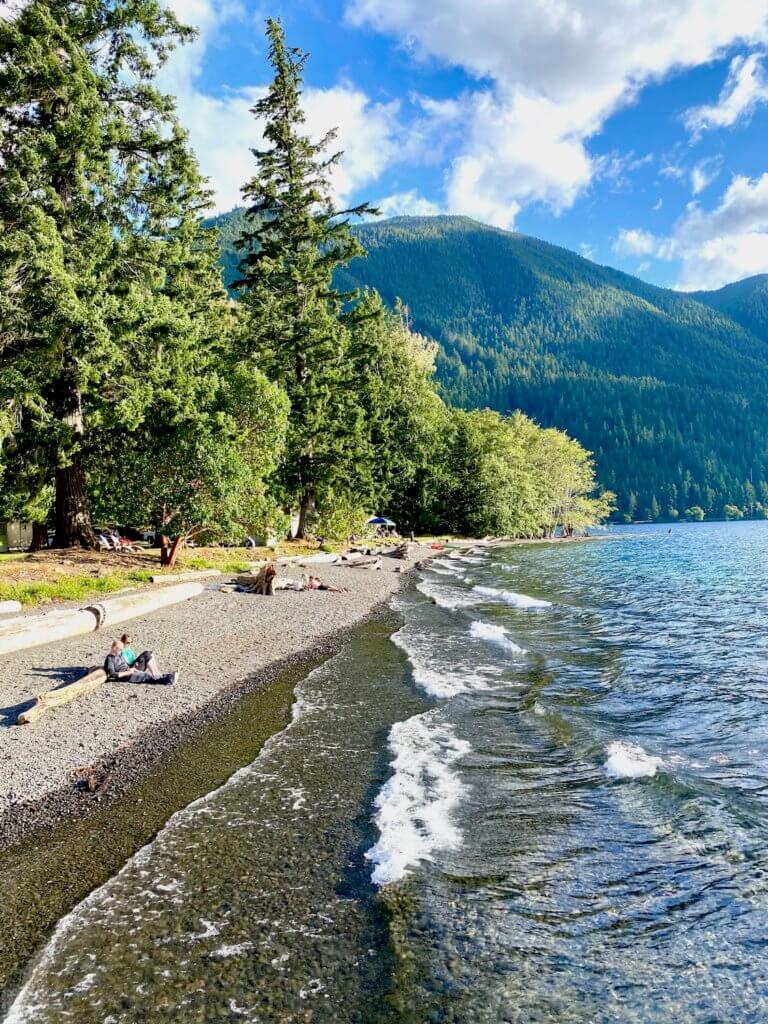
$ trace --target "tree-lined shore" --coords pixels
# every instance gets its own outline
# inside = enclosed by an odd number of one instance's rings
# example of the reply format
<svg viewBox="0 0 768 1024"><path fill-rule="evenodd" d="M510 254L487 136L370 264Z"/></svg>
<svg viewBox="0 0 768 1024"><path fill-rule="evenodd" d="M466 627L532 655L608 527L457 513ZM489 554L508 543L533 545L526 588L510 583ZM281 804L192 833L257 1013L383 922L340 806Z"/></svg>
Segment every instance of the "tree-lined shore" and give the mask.
<svg viewBox="0 0 768 1024"><path fill-rule="evenodd" d="M453 409L440 398L434 384L436 345L413 331L406 308L387 309L374 289L343 292L334 287L335 273L365 252L349 226L374 211L367 204L339 211L332 196L333 133L317 142L306 135L300 97L307 56L287 46L279 22L267 22L274 82L254 108L254 173L243 186L245 210L234 299L223 286L215 231L205 225L211 199L170 97L158 90L156 76L170 50L193 36L159 0L33 0L0 23L0 518L34 521L38 545L53 526L58 546L95 545L94 524L133 524L220 541L286 530L291 510L299 510L298 535L345 536L361 529L372 510L390 515L403 530L535 537L582 529L610 512L611 494L596 496L592 458L576 441L523 415Z"/></svg>

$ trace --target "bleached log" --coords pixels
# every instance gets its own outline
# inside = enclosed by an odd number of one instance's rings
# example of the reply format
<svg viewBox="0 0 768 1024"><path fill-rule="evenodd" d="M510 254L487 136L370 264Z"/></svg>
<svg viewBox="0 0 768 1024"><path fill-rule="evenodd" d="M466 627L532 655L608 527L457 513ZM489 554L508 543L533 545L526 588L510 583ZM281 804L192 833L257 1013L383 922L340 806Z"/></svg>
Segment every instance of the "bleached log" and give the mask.
<svg viewBox="0 0 768 1024"><path fill-rule="evenodd" d="M84 676L74 682L40 694L32 706L18 715L17 720L18 725L29 724L37 720L51 708L58 707L71 701L96 689L106 681L106 671L102 668L93 668Z"/></svg>
<svg viewBox="0 0 768 1024"><path fill-rule="evenodd" d="M16 614L22 610L22 606L21 602L12 600L0 601L0 615Z"/></svg>
<svg viewBox="0 0 768 1024"><path fill-rule="evenodd" d="M194 597L203 592L203 584L191 582L178 584L156 590L132 593L106 600L81 609L57 611L44 615L15 619L11 622L0 622L0 655L34 647L86 634L141 616Z"/></svg>
<svg viewBox="0 0 768 1024"><path fill-rule="evenodd" d="M149 578L151 583L169 583L182 582L222 575L221 569L205 569L203 570L195 570L165 575L154 575Z"/></svg>

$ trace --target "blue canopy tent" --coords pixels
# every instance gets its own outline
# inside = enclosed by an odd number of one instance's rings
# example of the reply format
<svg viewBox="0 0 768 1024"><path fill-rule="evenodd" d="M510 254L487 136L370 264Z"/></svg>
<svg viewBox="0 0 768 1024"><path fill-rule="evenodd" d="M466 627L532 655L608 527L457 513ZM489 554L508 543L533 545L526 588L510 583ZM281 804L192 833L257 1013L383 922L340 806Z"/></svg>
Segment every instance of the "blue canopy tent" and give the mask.
<svg viewBox="0 0 768 1024"><path fill-rule="evenodd" d="M390 527L395 527L396 525L394 521L385 517L378 516L374 516L367 521L368 525L380 525Z"/></svg>

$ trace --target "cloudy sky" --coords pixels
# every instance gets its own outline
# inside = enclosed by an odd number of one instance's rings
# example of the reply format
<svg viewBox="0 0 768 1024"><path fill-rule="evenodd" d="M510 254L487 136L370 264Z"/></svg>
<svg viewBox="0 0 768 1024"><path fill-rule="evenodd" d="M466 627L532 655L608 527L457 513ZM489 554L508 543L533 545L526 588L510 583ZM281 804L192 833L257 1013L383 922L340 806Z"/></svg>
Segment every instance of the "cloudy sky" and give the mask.
<svg viewBox="0 0 768 1024"><path fill-rule="evenodd" d="M240 186L253 169L249 148L259 143L259 127L248 110L270 79L263 33L265 16L281 16L290 43L311 53L306 76L305 106L312 135L337 125L345 156L334 183L340 202L374 201L386 215L460 213L497 226L535 235L658 283L686 289L712 288L768 269L768 0L168 0L183 19L201 30L195 44L175 53L163 74L164 85L178 95L180 112L222 211L238 203Z"/></svg>

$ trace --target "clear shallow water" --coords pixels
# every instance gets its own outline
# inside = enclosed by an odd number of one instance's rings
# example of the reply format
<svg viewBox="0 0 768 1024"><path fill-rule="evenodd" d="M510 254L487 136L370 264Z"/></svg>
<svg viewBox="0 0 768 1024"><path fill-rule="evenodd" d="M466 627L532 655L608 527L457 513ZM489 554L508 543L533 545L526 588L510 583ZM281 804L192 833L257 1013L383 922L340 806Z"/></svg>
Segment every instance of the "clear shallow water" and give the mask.
<svg viewBox="0 0 768 1024"><path fill-rule="evenodd" d="M153 844L63 923L9 1016L11 1021L261 1021L652 1022L766 1021L768 1009L768 523L633 528L607 543L486 549L441 561L396 602L404 623L390 641L386 624L365 627L345 651L302 683L295 722L226 786L176 817Z"/></svg>

